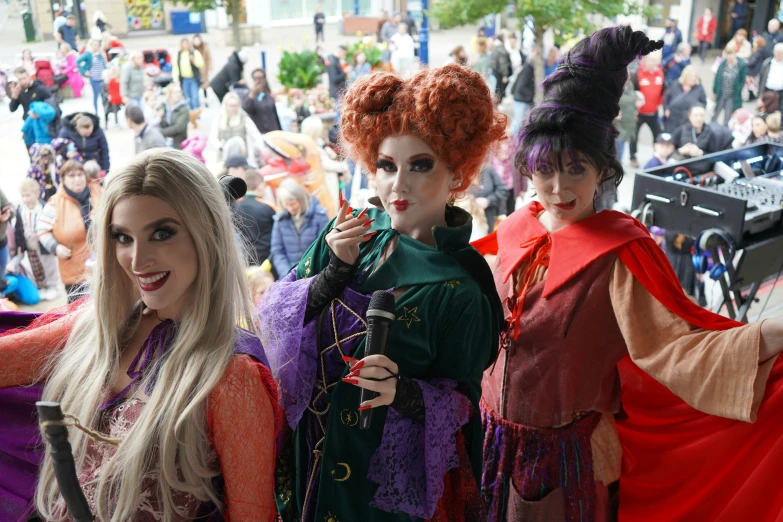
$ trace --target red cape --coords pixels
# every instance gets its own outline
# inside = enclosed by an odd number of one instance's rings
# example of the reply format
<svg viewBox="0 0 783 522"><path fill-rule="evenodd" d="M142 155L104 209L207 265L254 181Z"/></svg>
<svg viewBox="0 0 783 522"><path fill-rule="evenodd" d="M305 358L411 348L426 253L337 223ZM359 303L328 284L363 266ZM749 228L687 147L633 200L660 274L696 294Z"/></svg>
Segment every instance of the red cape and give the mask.
<svg viewBox="0 0 783 522"><path fill-rule="evenodd" d="M783 410L783 364L779 359L773 367L756 423L752 424L707 415L692 408L641 370L627 357L618 365L622 383L622 405L628 417L617 422L623 453L623 467L620 485L620 522L675 521L701 522L714 521L783 521L783 480L779 474L783 467L783 415L777 414ZM668 260L641 223L627 215L611 211L604 211L551 235L552 249L544 296L549 295L588 265L605 254L615 252L642 285L668 309L690 323L702 328L718 331L743 325L701 308L686 297ZM503 220L498 231L473 244L483 254L502 254L500 270L505 281L519 263L532 253L546 231L536 217L544 209L536 201Z"/></svg>

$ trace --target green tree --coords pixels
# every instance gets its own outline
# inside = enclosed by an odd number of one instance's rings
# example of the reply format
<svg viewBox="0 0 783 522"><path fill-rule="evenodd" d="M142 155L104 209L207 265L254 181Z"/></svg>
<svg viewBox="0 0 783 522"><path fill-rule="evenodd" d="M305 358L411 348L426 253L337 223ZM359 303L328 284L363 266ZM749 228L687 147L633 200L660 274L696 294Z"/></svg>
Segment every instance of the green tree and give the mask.
<svg viewBox="0 0 783 522"><path fill-rule="evenodd" d="M558 38L566 39L581 32L590 34L597 29L595 22L597 18L603 17L610 18L619 15L641 14L648 17L654 12L648 7L644 7L640 1L628 0L515 0L515 10L520 23L524 23L524 17L529 15L533 17L535 28L535 43L536 55L534 59L537 85L543 80L543 35L551 27ZM438 0L432 9L432 16L438 20L441 27L445 28L474 23L482 17L491 14L504 12L509 3L508 0Z"/></svg>
<svg viewBox="0 0 783 522"><path fill-rule="evenodd" d="M203 12L207 10L211 10L225 8L227 14L231 17L232 35L232 44L237 49L241 48L240 41L239 19L240 21L239 1L223 0L179 0L173 3L178 3L188 6L192 12Z"/></svg>

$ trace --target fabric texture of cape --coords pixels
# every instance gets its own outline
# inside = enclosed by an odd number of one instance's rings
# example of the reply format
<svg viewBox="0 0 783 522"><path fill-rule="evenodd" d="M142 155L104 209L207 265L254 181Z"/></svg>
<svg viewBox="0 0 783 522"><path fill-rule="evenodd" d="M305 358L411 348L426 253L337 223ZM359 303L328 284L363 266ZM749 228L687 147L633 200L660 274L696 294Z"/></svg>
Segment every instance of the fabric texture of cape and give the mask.
<svg viewBox="0 0 783 522"><path fill-rule="evenodd" d="M622 384L622 404L625 415L616 419L623 451L619 520L639 522L667 520L688 521L775 521L783 518L783 491L777 474L783 463L783 417L775 414L783 405L783 364L778 360L771 371L756 422L752 424L705 414L691 407L640 369L627 356L618 366ZM646 290L670 311L695 326L711 330L725 330L743 325L703 309L687 299L666 257L641 223L629 216L613 211L604 211L552 234L552 250L543 297L550 295L586 267L607 253L614 252ZM530 215L472 244L484 255L501 253L506 262L500 267L504 280L536 249L540 237L547 234L536 215L544 209L537 202L520 211ZM519 244L519 238L534 238L526 243Z"/></svg>

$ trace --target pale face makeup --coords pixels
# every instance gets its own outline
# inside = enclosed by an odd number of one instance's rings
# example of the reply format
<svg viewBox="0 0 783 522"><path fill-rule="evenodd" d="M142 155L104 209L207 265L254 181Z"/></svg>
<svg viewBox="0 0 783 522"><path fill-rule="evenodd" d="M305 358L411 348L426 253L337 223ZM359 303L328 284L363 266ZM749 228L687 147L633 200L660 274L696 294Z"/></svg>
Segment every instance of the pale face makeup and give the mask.
<svg viewBox="0 0 783 522"><path fill-rule="evenodd" d="M594 202L597 187L601 180L601 173L582 156L579 155L580 165L574 164L567 155L563 160L563 172L556 170L554 165L534 172L531 177L541 203L545 210L540 219L549 232L553 232L584 219L595 213Z"/></svg>
<svg viewBox="0 0 783 522"><path fill-rule="evenodd" d="M445 226L445 206L451 192L461 181L460 176L452 171L421 138L411 135L387 137L380 145L376 165L376 178L377 192L386 210L390 216L393 228L397 231L427 244L434 245L432 226Z"/></svg>
<svg viewBox="0 0 783 522"><path fill-rule="evenodd" d="M142 300L148 308L156 310L159 318L178 320L191 297L192 289L199 269L196 248L191 235L179 215L169 204L158 198L150 196L137 196L120 199L113 209L110 228L116 258L122 269L138 289Z"/></svg>

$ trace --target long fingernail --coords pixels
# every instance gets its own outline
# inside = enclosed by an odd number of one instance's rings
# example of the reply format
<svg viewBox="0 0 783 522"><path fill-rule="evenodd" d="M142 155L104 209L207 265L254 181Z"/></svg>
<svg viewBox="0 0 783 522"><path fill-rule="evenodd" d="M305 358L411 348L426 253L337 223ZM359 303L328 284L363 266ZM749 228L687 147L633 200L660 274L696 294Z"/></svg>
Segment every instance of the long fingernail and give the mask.
<svg viewBox="0 0 783 522"><path fill-rule="evenodd" d="M342 360L349 363L353 363L359 360L359 359L353 357L347 356L342 356Z"/></svg>
<svg viewBox="0 0 783 522"><path fill-rule="evenodd" d="M364 411L372 408L372 405L365 405L367 406L363 406L359 407L357 411Z"/></svg>
<svg viewBox="0 0 783 522"><path fill-rule="evenodd" d="M344 202L344 200L341 190L339 193L339 206L342 207Z"/></svg>
<svg viewBox="0 0 783 522"><path fill-rule="evenodd" d="M357 377L359 373L359 371L351 371L350 373L346 375L346 378L350 378Z"/></svg>
<svg viewBox="0 0 783 522"><path fill-rule="evenodd" d="M358 380L353 378L349 378L347 377L342 379L343 382L354 385L358 384Z"/></svg>
<svg viewBox="0 0 783 522"><path fill-rule="evenodd" d="M358 218L362 218L367 212L369 208L370 207L365 207L362 211L357 217Z"/></svg>
<svg viewBox="0 0 783 522"><path fill-rule="evenodd" d="M369 227L372 223L376 221L376 219L374 218L369 220L362 226Z"/></svg>
<svg viewBox="0 0 783 522"><path fill-rule="evenodd" d="M354 208L353 210L353 208L349 206L347 212L349 213L353 213Z"/></svg>
<svg viewBox="0 0 783 522"><path fill-rule="evenodd" d="M364 367L364 361L362 360L355 364L356 365L351 366L350 371L353 372L354 372Z"/></svg>
<svg viewBox="0 0 783 522"><path fill-rule="evenodd" d="M377 231L372 231L374 232L370 232L363 235L363 237L368 238L373 236L377 234Z"/></svg>

